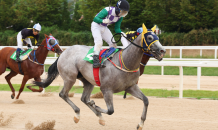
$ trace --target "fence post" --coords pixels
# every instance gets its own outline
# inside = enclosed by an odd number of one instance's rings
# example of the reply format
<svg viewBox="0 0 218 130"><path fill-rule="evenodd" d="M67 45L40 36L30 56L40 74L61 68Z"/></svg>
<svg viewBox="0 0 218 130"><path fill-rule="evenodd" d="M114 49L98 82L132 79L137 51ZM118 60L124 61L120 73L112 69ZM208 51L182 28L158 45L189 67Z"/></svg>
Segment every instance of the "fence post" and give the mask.
<svg viewBox="0 0 218 130"><path fill-rule="evenodd" d="M183 67L181 66L179 66L180 72L180 83L179 94L179 98L182 99L183 97Z"/></svg>
<svg viewBox="0 0 218 130"><path fill-rule="evenodd" d="M161 75L164 75L164 66L161 66Z"/></svg>
<svg viewBox="0 0 218 130"><path fill-rule="evenodd" d="M172 49L170 49L170 59L172 55Z"/></svg>
<svg viewBox="0 0 218 130"><path fill-rule="evenodd" d="M202 57L202 49L200 49L200 57Z"/></svg>
<svg viewBox="0 0 218 130"><path fill-rule="evenodd" d="M215 49L215 59L217 59L217 46Z"/></svg>
<svg viewBox="0 0 218 130"><path fill-rule="evenodd" d="M182 46L180 49L180 59L182 59Z"/></svg>
<svg viewBox="0 0 218 130"><path fill-rule="evenodd" d="M200 83L201 71L201 67L197 67L197 89L200 90ZM201 61L200 65L202 63Z"/></svg>
<svg viewBox="0 0 218 130"><path fill-rule="evenodd" d="M79 86L82 86L82 83L79 79Z"/></svg>

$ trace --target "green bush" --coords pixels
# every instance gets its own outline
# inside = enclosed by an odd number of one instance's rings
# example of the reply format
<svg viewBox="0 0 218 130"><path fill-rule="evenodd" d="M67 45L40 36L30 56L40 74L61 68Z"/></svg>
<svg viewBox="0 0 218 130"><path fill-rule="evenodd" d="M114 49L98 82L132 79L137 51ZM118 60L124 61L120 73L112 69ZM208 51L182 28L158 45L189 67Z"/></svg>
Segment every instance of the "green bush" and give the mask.
<svg viewBox="0 0 218 130"><path fill-rule="evenodd" d="M197 30L193 30L188 33L163 33L159 35L160 39L160 42L165 46L186 46L207 45L217 45L218 43L218 28L216 28L212 30L203 29ZM44 34L50 35L49 34L51 33L55 38L59 40L61 46L70 46L79 44L80 45L85 45L92 46L94 45L94 41L92 35L90 31L74 32L70 30L66 31L60 30L57 26L54 26L50 27L42 27L42 31L40 32L40 36L39 40L40 44L45 37ZM15 46L17 45L16 41L17 37L17 32L11 30L7 30L3 32L0 32L0 46ZM120 38L117 36L115 37L116 41ZM120 46L122 45L120 41L117 45ZM107 46L108 45L104 42L103 46Z"/></svg>
<svg viewBox="0 0 218 130"><path fill-rule="evenodd" d="M165 46L190 46L213 45L217 45L218 37L218 28L214 28L213 30L201 29L197 30L193 30L187 33L163 33L159 35L160 39L160 42Z"/></svg>

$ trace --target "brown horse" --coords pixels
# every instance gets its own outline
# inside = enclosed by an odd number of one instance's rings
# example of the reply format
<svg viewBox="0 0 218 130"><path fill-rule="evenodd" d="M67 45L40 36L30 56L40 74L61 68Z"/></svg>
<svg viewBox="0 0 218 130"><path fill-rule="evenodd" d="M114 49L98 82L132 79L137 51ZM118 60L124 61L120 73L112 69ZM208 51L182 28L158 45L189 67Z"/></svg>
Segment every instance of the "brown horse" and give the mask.
<svg viewBox="0 0 218 130"><path fill-rule="evenodd" d="M37 50L33 50L30 55L29 58L21 62L21 69L22 71L19 70L18 63L16 62L12 59L10 57L16 50L15 48L7 47L3 48L0 52L0 75L6 71L6 68L10 69L11 71L5 78L11 89L12 93L11 98L13 99L15 96L15 90L12 85L10 81L12 77L16 76L18 73L24 75L22 83L17 96L16 99L19 99L19 97L24 88L24 87L26 83L29 79L34 78L34 80L40 82L41 80L40 76L43 74L44 70L44 63L46 58L49 51L50 50L58 54L62 54L62 50L59 45L56 39L50 34L50 36L49 36L45 34L45 38L42 42L41 45L38 46ZM38 89L31 88L31 86L28 86L29 89L34 92L39 92L43 91L43 87L39 87L39 91Z"/></svg>

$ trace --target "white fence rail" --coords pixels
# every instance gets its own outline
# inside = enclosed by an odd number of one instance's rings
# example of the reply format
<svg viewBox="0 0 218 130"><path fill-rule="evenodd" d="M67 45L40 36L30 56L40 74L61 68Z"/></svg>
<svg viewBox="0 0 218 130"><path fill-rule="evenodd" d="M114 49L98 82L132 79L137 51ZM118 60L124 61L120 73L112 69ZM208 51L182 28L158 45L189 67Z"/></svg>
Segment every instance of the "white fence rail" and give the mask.
<svg viewBox="0 0 218 130"><path fill-rule="evenodd" d="M163 46L164 48L170 51L169 54L171 59L172 55L172 50L180 50L180 55L179 59L183 59L182 56L182 51L185 50L189 49L189 50L191 49L196 50L200 50L200 54L198 55L202 56L202 50L214 50L214 59L217 59L217 54L218 46ZM63 49L66 49L72 46L59 46ZM10 46L4 46L0 46L0 50L5 47L9 47ZM101 48L108 48L108 46L104 46ZM16 46L11 46L10 47L17 48L17 46ZM120 48L122 48L122 46L117 46ZM25 45L24 48L27 48ZM37 47L38 46L34 47L37 48ZM56 58L56 53L55 56Z"/></svg>
<svg viewBox="0 0 218 130"><path fill-rule="evenodd" d="M197 70L197 89L200 90L200 83L201 71L201 67L218 67L217 51L218 47L216 46L164 46L165 49L169 49L170 51L170 57L171 57L172 51L172 49L179 49L180 51L180 58L168 58L164 58L164 61L159 62L155 60L152 57L151 59L147 64L147 66L161 66L162 70L161 71L161 75L165 74L164 73L164 66L178 66L180 70L180 85L179 94L179 98L183 98L183 67L198 67ZM182 50L185 49L195 49L199 50L200 48L200 54L202 57L202 50L205 49L211 50L215 50L214 59L202 59L186 58L182 58ZM45 63L45 64L49 65L53 64L57 57L56 58L56 54L55 57L47 57ZM66 49L71 46L61 46L62 49ZM7 46L0 46L0 50L1 49ZM12 47L16 48L16 46L9 46ZM106 46L102 47L105 48L109 48ZM171 61L166 61L169 60ZM24 48L26 48L25 46ZM121 46L120 48L122 48Z"/></svg>

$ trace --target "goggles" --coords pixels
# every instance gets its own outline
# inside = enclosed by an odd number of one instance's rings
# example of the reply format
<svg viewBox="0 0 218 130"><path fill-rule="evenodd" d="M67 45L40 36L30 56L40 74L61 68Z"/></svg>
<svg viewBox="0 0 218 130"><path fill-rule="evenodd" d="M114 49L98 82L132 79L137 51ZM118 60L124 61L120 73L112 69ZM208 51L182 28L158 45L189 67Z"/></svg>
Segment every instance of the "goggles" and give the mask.
<svg viewBox="0 0 218 130"><path fill-rule="evenodd" d="M35 29L33 30L38 33L39 33L39 31Z"/></svg>
<svg viewBox="0 0 218 130"><path fill-rule="evenodd" d="M125 17L128 13L128 11L122 10L120 10L119 16L121 17Z"/></svg>

